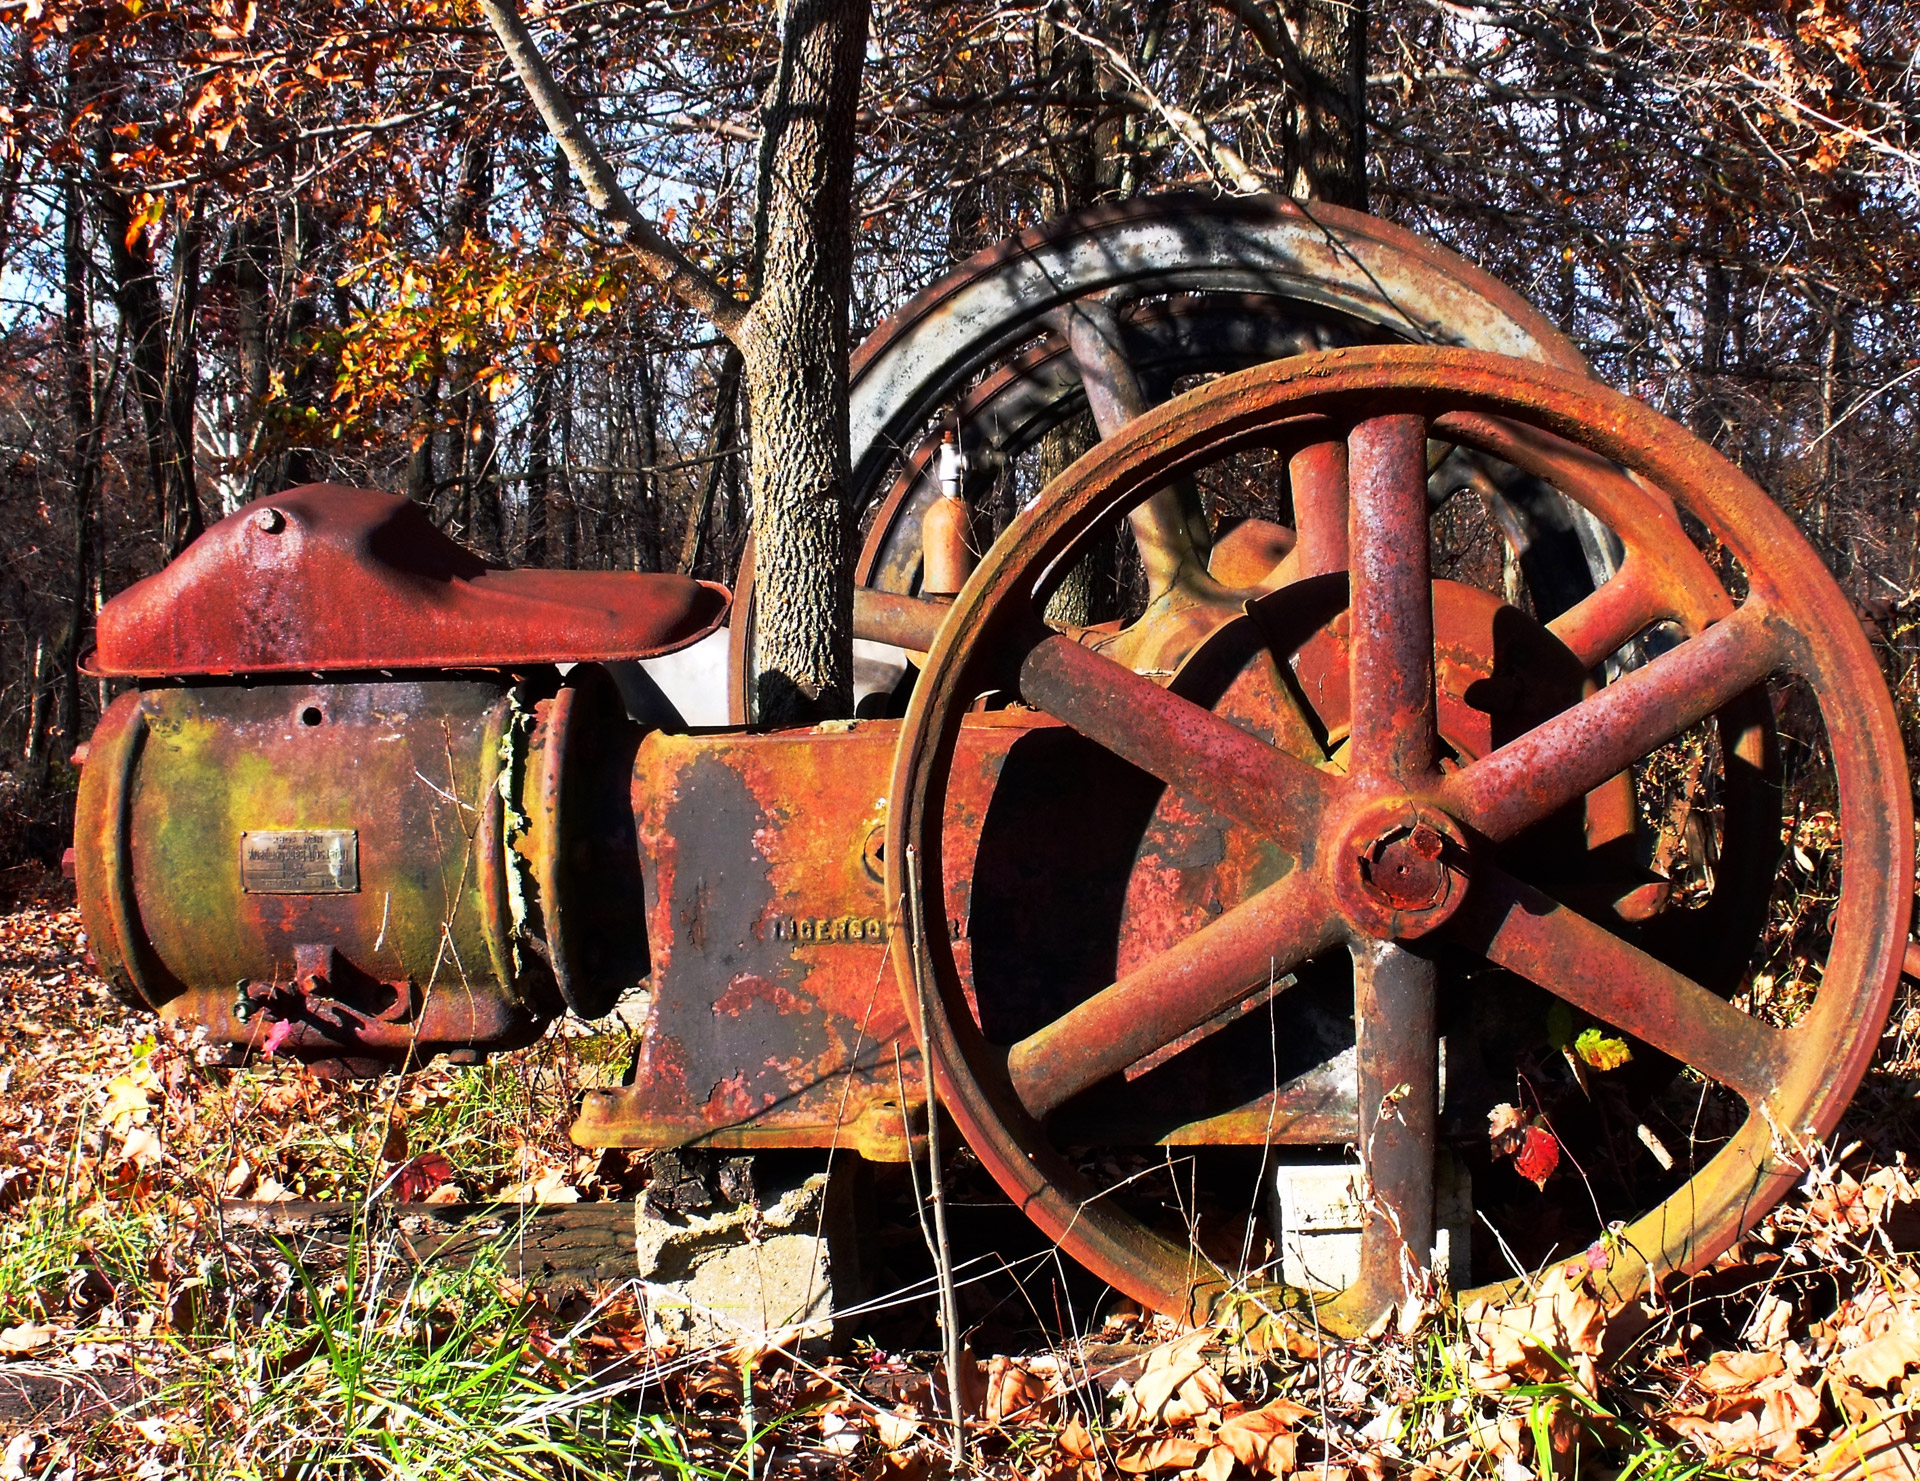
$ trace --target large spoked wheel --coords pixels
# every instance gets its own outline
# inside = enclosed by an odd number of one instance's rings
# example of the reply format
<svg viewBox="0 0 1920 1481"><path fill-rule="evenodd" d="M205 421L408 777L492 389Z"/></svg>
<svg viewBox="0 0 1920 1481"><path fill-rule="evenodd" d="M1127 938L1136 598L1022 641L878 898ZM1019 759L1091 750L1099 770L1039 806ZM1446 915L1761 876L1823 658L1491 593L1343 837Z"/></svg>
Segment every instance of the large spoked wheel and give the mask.
<svg viewBox="0 0 1920 1481"><path fill-rule="evenodd" d="M1504 284L1438 245L1364 213L1267 197L1221 199L1171 194L1076 213L975 255L875 329L854 355L850 391L851 509L867 526L854 577L859 586L907 596L918 592L921 517L938 492L933 458L944 421L956 422L968 460L966 497L979 505L1051 428L1091 407L1103 437L1167 396L1179 377L1223 374L1314 349L1384 340L1459 345L1538 360L1576 372L1585 366L1573 344ZM1497 506L1538 609L1556 613L1611 574L1613 555L1600 528L1543 485L1522 480L1496 486L1481 478L1481 495ZM1205 601L1211 595L1205 522L1171 489L1133 519L1131 532L1154 594ZM757 587L750 543L736 577L731 634L731 711L734 724L755 719L751 659ZM1457 461L1433 472L1432 493L1442 499L1464 484Z"/></svg>
<svg viewBox="0 0 1920 1481"><path fill-rule="evenodd" d="M1868 1064L1895 987L1907 925L1912 830L1908 782L1891 701L1846 600L1784 513L1710 448L1639 403L1566 372L1478 352L1393 347L1330 351L1225 377L1140 417L1073 465L997 543L956 603L913 698L895 761L887 855L890 892L923 927L895 934L894 964L910 1010L922 990L938 1096L1000 1186L1063 1248L1124 1293L1167 1313L1197 1320L1243 1284L1188 1243L1149 1229L1084 1172L1049 1128L1057 1109L1189 1036L1260 984L1331 953L1352 956L1357 1104L1354 1145L1371 1188L1357 1283L1321 1312L1331 1324L1361 1324L1396 1299L1433 1248L1438 1092L1436 1005L1444 963L1493 963L1737 1095L1746 1118L1690 1180L1620 1230L1604 1278L1623 1297L1668 1272L1696 1269L1723 1250L1790 1186L1794 1143L1830 1132ZM1274 879L1017 1043L991 1043L977 1021L948 920L947 781L964 715L986 690L1006 691L1228 821L1285 862ZM1816 999L1790 1028L1770 1026L1628 939L1632 930L1569 907L1524 876L1528 836L1688 728L1718 714L1724 737L1744 736L1771 676L1791 677L1812 693L1827 731L1847 848L1843 884ZM1345 653L1344 693L1345 734L1289 750L1044 624L1049 587L1097 521L1227 457L1260 448L1297 456L1343 452L1350 505ZM1448 742L1436 689L1436 587L1430 578L1426 448L1430 437L1559 470L1558 487L1604 521L1628 551L1619 573L1554 625L1554 634L1585 665L1658 622L1674 623L1685 639L1646 665L1474 756ZM1704 523L1745 576L1736 602L1685 536L1674 506ZM1274 655L1306 681L1300 650Z"/></svg>

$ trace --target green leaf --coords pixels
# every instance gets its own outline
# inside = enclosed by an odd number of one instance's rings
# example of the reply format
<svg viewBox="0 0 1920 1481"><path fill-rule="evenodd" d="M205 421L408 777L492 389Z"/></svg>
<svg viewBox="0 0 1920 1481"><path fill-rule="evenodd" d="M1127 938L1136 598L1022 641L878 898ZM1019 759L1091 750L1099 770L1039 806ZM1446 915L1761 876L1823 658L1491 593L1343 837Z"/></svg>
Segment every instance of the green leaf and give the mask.
<svg viewBox="0 0 1920 1481"><path fill-rule="evenodd" d="M1574 1044L1575 1050L1583 1061L1596 1070L1610 1071L1631 1061L1631 1050L1624 1039L1607 1036L1599 1027L1589 1027L1580 1033Z"/></svg>
<svg viewBox="0 0 1920 1481"><path fill-rule="evenodd" d="M1574 1037L1573 1016L1570 1006L1564 1002L1555 1001L1550 1008L1547 1017L1547 1034L1550 1045L1555 1049L1565 1051L1572 1042Z"/></svg>

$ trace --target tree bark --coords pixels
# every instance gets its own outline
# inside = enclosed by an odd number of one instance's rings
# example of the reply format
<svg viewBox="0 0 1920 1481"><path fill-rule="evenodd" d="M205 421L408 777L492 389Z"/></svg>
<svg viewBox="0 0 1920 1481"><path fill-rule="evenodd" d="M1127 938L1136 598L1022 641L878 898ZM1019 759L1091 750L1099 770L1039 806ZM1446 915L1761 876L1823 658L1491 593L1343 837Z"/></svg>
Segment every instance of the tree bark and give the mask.
<svg viewBox="0 0 1920 1481"><path fill-rule="evenodd" d="M758 605L753 658L758 718L768 724L796 724L848 713L851 707L851 553L847 395L854 128L868 24L869 0L789 0L783 18L780 60L763 114L753 298L745 303L681 254L641 217L556 83L510 0L482 0L483 12L553 136L566 152L592 206L667 291L714 323L740 350L750 418L752 520Z"/></svg>
<svg viewBox="0 0 1920 1481"><path fill-rule="evenodd" d="M78 736L79 704L78 661L86 619L93 518L92 512L100 450L95 431L95 393L91 343L84 222L85 207L78 181L70 178L64 187L62 348L66 362L68 417L70 440L68 480L73 502L73 560L67 618L56 658L55 671L59 699L55 723L69 748ZM42 775L50 744L40 750Z"/></svg>
<svg viewBox="0 0 1920 1481"><path fill-rule="evenodd" d="M235 309L235 329L248 432L245 453L249 467L247 495L251 497L267 492L268 460L258 458L267 433L263 415L271 389L272 353L272 266L278 250L270 218L262 214L248 214L235 227L230 260Z"/></svg>
<svg viewBox="0 0 1920 1481"><path fill-rule="evenodd" d="M1298 66L1287 69L1295 85L1289 189L1297 198L1323 201L1360 210L1367 209L1365 106L1368 6L1365 0L1280 0Z"/></svg>
<svg viewBox="0 0 1920 1481"><path fill-rule="evenodd" d="M143 232L128 242L132 223L127 198L111 185L110 134L103 128L96 153L102 182L95 194L102 233L108 247L116 304L127 332L132 386L142 417L148 473L156 521L168 558L178 555L205 527L196 485L193 426L198 367L194 323L198 290L201 226L197 201L178 210L175 221L173 304L169 308L160 291L158 270Z"/></svg>
<svg viewBox="0 0 1920 1481"><path fill-rule="evenodd" d="M471 354L459 354L449 366L451 424L459 440L459 452L452 462L457 485L451 519L467 542L491 557L502 554L497 448L491 400L474 383L480 362ZM446 244L457 252L470 236L483 239L488 233L489 206L493 188L493 158L491 141L475 136L463 148L446 235Z"/></svg>
<svg viewBox="0 0 1920 1481"><path fill-rule="evenodd" d="M791 0L786 10L779 67L764 114L759 178L764 250L756 253L760 291L739 342L752 431L750 473L756 585L755 688L759 717L768 724L802 723L852 712L851 559L847 390L852 239L850 215L855 118L869 17L868 0Z"/></svg>
<svg viewBox="0 0 1920 1481"><path fill-rule="evenodd" d="M543 566L548 560L549 502L551 491L554 399L558 354L553 361L538 360L534 369L528 428L529 443L525 494L526 520L521 563L530 566Z"/></svg>
<svg viewBox="0 0 1920 1481"><path fill-rule="evenodd" d="M409 499L432 508L437 487L434 451L439 412L440 378L437 369L428 372L420 389L410 397L410 444L405 476L407 494Z"/></svg>
<svg viewBox="0 0 1920 1481"><path fill-rule="evenodd" d="M685 575L696 575L701 560L709 514L717 492L722 488L733 459L729 450L736 439L742 364L738 350L730 346L724 358L716 387L713 420L708 447L709 461L703 471L700 492L691 508L683 534L678 570Z"/></svg>

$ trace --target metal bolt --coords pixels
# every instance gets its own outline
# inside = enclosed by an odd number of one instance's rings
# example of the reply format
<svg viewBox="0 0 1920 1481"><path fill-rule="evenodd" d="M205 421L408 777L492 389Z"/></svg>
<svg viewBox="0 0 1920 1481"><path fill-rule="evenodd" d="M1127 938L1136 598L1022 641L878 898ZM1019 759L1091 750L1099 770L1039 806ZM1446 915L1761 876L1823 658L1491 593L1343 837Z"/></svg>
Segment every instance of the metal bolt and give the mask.
<svg viewBox="0 0 1920 1481"><path fill-rule="evenodd" d="M1441 834L1427 823L1419 822L1412 829L1395 828L1371 841L1361 852L1360 864L1363 881L1382 902L1397 910L1422 910L1439 903L1446 890L1446 872L1438 863L1446 841Z"/></svg>

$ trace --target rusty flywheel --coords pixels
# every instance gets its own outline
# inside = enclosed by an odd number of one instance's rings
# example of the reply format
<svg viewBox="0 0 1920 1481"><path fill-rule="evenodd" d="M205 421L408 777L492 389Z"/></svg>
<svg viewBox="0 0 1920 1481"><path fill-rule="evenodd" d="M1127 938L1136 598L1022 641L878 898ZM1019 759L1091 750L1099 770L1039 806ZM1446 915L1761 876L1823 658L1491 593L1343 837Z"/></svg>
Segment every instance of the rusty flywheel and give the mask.
<svg viewBox="0 0 1920 1481"><path fill-rule="evenodd" d="M851 508L866 526L854 579L865 590L910 596L919 590L922 517L938 492L934 466L941 417L955 421L966 457L966 498L978 505L1050 429L1091 406L1103 437L1166 396L1180 377L1224 373L1319 349L1372 342L1452 343L1583 371L1580 353L1553 325L1498 280L1436 244L1363 213L1269 197L1223 199L1168 194L1082 211L982 251L919 294L867 337L853 358L850 389ZM1615 558L1603 528L1542 484L1520 478L1486 494L1501 505L1536 605L1558 611L1606 579ZM730 704L735 724L753 718L749 652L756 601L751 544L734 584ZM1134 539L1148 565L1175 573L1183 561L1204 569L1209 554L1203 521L1135 521ZM1457 460L1433 471L1432 494L1443 500L1460 482Z"/></svg>
<svg viewBox="0 0 1920 1481"><path fill-rule="evenodd" d="M1466 349L1340 348L1234 373L1129 420L1052 484L997 542L956 602L915 690L894 764L886 887L924 928L893 937L895 969L911 1013L923 995L938 1093L966 1139L1010 1197L1068 1252L1119 1289L1161 1310L1193 1318L1269 1279L1145 1222L1077 1158L1090 1104L1156 1062L1172 1073L1196 1035L1264 985L1281 1029L1310 974L1351 961L1353 1100L1347 1130L1370 1192L1357 1282L1321 1312L1332 1325L1363 1323L1400 1296L1435 1244L1435 1161L1441 1150L1440 1003L1497 975L1529 983L1743 1107L1723 1141L1613 1232L1603 1278L1622 1296L1717 1256L1790 1185L1794 1142L1831 1131L1867 1065L1891 1000L1907 928L1911 806L1899 735L1885 685L1844 597L1790 521L1742 474L1676 424L1570 370ZM1186 932L1120 953L1111 983L1012 1033L978 1017L974 951L954 907L970 861L956 856L948 776L963 718L989 690L1007 694L1160 783L1179 808L1223 820L1219 858L1252 860ZM1098 520L1249 451L1290 460L1303 579L1263 597L1194 585L1172 663L1155 662L1155 633L1061 634L1042 619L1051 585ZM1771 742L1768 685L1789 680L1812 692L1830 743L1848 859L1816 1000L1787 1028L1729 1004L1779 843L1764 802ZM1428 440L1470 448L1540 477L1617 536L1626 559L1594 593L1544 626L1430 575ZM1725 900L1646 921L1630 874L1593 893L1630 768L1685 731L1716 720L1728 785ZM1584 676L1656 624L1674 641L1655 659L1599 688ZM1724 580L1687 535L1682 515L1705 526L1737 575ZM1267 1125L1311 1114L1276 1085ZM1224 679L1199 672L1238 642Z"/></svg>

